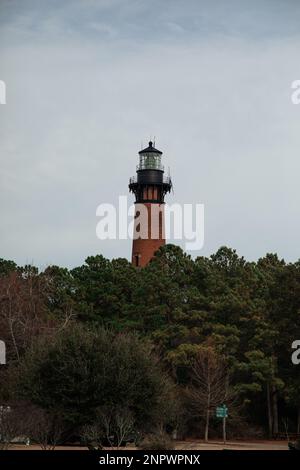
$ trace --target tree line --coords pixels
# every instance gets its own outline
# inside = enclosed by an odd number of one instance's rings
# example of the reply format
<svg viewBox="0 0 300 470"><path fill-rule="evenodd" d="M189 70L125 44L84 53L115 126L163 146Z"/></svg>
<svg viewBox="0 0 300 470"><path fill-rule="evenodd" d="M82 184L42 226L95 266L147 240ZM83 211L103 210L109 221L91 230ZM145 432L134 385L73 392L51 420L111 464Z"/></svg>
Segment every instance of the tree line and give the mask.
<svg viewBox="0 0 300 470"><path fill-rule="evenodd" d="M90 434L124 436L119 429L134 429L145 434L178 430L184 435L203 433L206 439L219 430L220 424L215 417L215 407L226 402L229 409L229 432L233 435L275 435L281 432L300 432L300 369L291 362L291 343L300 337L300 262L288 263L271 253L255 262L249 262L228 247L222 247L212 256L193 259L176 246L167 244L159 250L149 265L142 269L133 267L126 259L109 260L100 255L88 257L83 265L70 270L56 266L50 266L41 272L34 266L19 267L12 261L0 260L0 339L6 342L8 365L2 368L1 399L15 403L27 402L38 408L39 413L47 413L57 420L57 412L64 421L64 433L75 432L76 426ZM152 395L148 396L141 382L142 375ZM135 384L136 396L130 394L130 383ZM159 388L169 397L160 401ZM92 378L99 365L103 373ZM152 412L146 419L142 413Z"/></svg>

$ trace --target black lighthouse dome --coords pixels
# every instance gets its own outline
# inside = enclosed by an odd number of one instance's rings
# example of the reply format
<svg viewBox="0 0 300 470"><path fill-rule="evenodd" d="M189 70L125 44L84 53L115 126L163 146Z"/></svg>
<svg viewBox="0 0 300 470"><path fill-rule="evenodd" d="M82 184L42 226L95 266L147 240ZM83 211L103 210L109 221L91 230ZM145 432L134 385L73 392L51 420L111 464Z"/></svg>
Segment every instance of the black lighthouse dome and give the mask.
<svg viewBox="0 0 300 470"><path fill-rule="evenodd" d="M152 141L149 141L149 146L146 148L140 151L139 154L155 153L162 155L162 152L154 147Z"/></svg>

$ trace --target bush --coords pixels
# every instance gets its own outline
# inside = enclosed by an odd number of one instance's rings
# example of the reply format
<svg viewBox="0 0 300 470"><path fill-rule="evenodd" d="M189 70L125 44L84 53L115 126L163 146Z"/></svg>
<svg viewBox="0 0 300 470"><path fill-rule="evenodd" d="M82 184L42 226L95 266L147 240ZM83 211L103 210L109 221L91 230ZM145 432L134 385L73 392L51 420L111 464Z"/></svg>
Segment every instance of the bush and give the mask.
<svg viewBox="0 0 300 470"><path fill-rule="evenodd" d="M118 410L127 410L126 417L130 416L130 426L136 430L150 431L155 427L159 416L166 423L172 399L170 383L161 369L148 344L134 336L126 334L115 334L104 329L90 330L76 327L60 335L50 344L42 342L26 355L20 366L17 388L20 395L43 409L58 412L65 424L67 431L74 431L87 424L95 424L97 412L104 412L110 426L117 420L117 425L114 425L114 433L121 429L123 434L129 422Z"/></svg>
<svg viewBox="0 0 300 470"><path fill-rule="evenodd" d="M141 441L140 448L143 450L156 450L160 451L167 450L173 450L174 448L174 442L167 433L158 433L156 434L150 434L146 436L142 442Z"/></svg>

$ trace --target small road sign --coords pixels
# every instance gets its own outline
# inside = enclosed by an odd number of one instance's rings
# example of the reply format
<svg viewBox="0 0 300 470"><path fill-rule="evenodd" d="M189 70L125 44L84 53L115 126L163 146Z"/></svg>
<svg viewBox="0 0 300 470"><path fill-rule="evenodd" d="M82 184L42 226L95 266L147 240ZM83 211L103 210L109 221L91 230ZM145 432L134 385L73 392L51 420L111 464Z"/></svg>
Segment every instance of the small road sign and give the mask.
<svg viewBox="0 0 300 470"><path fill-rule="evenodd" d="M226 405L223 405L216 408L216 417L221 418L227 418L228 416L228 407L227 409Z"/></svg>

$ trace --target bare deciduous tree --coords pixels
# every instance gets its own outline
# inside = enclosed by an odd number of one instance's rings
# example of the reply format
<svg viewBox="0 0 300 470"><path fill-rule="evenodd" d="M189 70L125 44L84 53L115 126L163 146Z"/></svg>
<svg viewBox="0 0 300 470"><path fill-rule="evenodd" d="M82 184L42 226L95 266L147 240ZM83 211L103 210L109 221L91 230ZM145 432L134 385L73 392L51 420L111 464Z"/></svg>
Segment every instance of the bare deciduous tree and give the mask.
<svg viewBox="0 0 300 470"><path fill-rule="evenodd" d="M12 440L15 436L16 433L15 424L14 420L12 420L10 415L11 411L10 407L2 405L0 405L0 450L7 450L10 445Z"/></svg>
<svg viewBox="0 0 300 470"><path fill-rule="evenodd" d="M82 426L80 434L82 439L84 443L89 449L90 450L97 450L102 449L103 431L99 425L100 424L87 424L87 425Z"/></svg>
<svg viewBox="0 0 300 470"><path fill-rule="evenodd" d="M98 414L99 423L102 427L104 432L105 437L109 443L111 447L116 446L118 449L124 441L128 439L134 428L134 422L132 414L127 408L116 407L112 408L106 408L101 410Z"/></svg>
<svg viewBox="0 0 300 470"><path fill-rule="evenodd" d="M58 331L66 327L73 316L72 305L65 305L65 317L53 319L49 314L47 303L52 294L54 296L51 280L45 275L38 274L37 269L32 267L28 267L22 271L13 271L0 278L0 323L1 339L5 341L7 348L7 354L10 362L19 360L22 355L30 346L36 337L40 335L53 335Z"/></svg>
<svg viewBox="0 0 300 470"><path fill-rule="evenodd" d="M27 433L30 438L37 443L38 443L43 450L54 450L57 445L61 439L63 434L64 428L62 420L57 412L54 413L48 412L39 408L34 408L31 412L30 418L27 424Z"/></svg>
<svg viewBox="0 0 300 470"><path fill-rule="evenodd" d="M205 423L205 431L204 435L205 441L208 441L210 418L216 407L224 403L228 403L229 398L228 381L228 375L224 360L223 358L219 356L211 346L201 348L196 357L192 366L192 385L188 391L188 397L190 406L194 416L199 416L204 417Z"/></svg>
<svg viewBox="0 0 300 470"><path fill-rule="evenodd" d="M11 402L13 403L0 404L0 450L5 450L15 443L22 442L26 442L28 437L28 417L30 416L30 412L28 408L23 403L19 403Z"/></svg>

